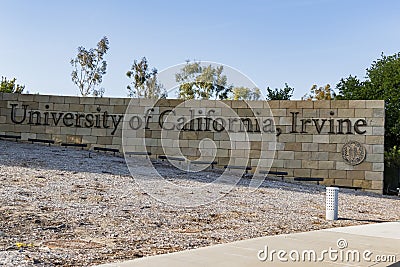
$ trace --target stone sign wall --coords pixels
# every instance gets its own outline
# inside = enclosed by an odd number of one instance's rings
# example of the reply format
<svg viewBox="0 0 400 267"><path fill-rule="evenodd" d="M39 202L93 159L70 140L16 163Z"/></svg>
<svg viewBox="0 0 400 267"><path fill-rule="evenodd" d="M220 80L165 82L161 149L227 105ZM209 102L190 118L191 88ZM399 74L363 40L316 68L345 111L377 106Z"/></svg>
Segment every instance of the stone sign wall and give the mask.
<svg viewBox="0 0 400 267"><path fill-rule="evenodd" d="M200 100L185 102L178 100L165 99L156 102L144 99L75 97L0 93L0 135L19 135L24 142L31 138L53 140L57 143L79 143L88 144L88 149L95 147L113 148L130 152L145 151L151 152L151 157L162 155L179 156L189 160L217 161L219 168L225 165L250 166L255 173L270 167L272 171L287 171L289 177L323 177L325 185L335 185L361 187L365 190L381 193L383 188L384 152L384 101L353 101L342 100L326 101L222 101Z"/></svg>

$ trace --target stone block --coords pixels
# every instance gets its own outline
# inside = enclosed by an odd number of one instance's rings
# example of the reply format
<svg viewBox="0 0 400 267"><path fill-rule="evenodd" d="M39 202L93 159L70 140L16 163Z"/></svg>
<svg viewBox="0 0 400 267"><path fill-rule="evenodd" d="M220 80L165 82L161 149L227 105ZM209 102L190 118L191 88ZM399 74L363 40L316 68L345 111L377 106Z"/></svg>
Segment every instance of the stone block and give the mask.
<svg viewBox="0 0 400 267"><path fill-rule="evenodd" d="M21 133L24 132L31 132L31 126L26 124L17 124L15 125L14 126L14 131L17 132ZM33 127L35 127L34 125Z"/></svg>
<svg viewBox="0 0 400 267"><path fill-rule="evenodd" d="M114 98L110 100L110 104L119 105L126 105L130 103L132 105L140 106L145 107L150 107L157 106L158 101L154 99L136 98Z"/></svg>
<svg viewBox="0 0 400 267"><path fill-rule="evenodd" d="M333 185L334 185L334 179L328 178L324 178L324 180L320 182L320 184L328 186Z"/></svg>
<svg viewBox="0 0 400 267"><path fill-rule="evenodd" d="M354 170L359 170L368 171L372 170L372 163L370 162L364 162L366 161L362 162L361 164L354 166L353 167Z"/></svg>
<svg viewBox="0 0 400 267"><path fill-rule="evenodd" d="M61 130L60 134L63 135L76 135L76 128L74 127L62 127L60 128Z"/></svg>
<svg viewBox="0 0 400 267"><path fill-rule="evenodd" d="M246 101L250 108L254 110L257 109L262 109L264 106L264 102L267 102L263 100L258 100L256 101ZM210 104L205 105L208 107L214 107ZM216 101L211 101L214 103L216 103ZM202 99L201 101L203 101Z"/></svg>
<svg viewBox="0 0 400 267"><path fill-rule="evenodd" d="M362 109L366 108L366 100L353 100L349 101L349 108Z"/></svg>
<svg viewBox="0 0 400 267"><path fill-rule="evenodd" d="M239 157L243 158L247 156L246 155L245 150L238 150L234 149L236 150L231 150L231 157L234 158ZM194 148L189 148L192 149Z"/></svg>
<svg viewBox="0 0 400 267"><path fill-rule="evenodd" d="M64 98L64 103L67 104L78 104L80 103L80 99L79 97L75 97L69 96Z"/></svg>
<svg viewBox="0 0 400 267"><path fill-rule="evenodd" d="M0 132L13 132L15 128L15 126L14 125L6 124L0 124Z"/></svg>
<svg viewBox="0 0 400 267"><path fill-rule="evenodd" d="M371 109L355 109L355 114L353 115L357 118L363 118L372 117L373 115L373 110Z"/></svg>
<svg viewBox="0 0 400 267"><path fill-rule="evenodd" d="M80 100L80 104L90 105L94 105L95 103L95 101L94 97L81 97Z"/></svg>
<svg viewBox="0 0 400 267"><path fill-rule="evenodd" d="M301 168L302 168L302 160L285 160L284 163L284 168L292 169Z"/></svg>
<svg viewBox="0 0 400 267"><path fill-rule="evenodd" d="M347 178L350 179L357 179L361 180L365 179L365 171L359 170L354 170L350 171L346 171L347 175Z"/></svg>
<svg viewBox="0 0 400 267"><path fill-rule="evenodd" d="M296 142L296 136L293 134L282 134L277 137L277 138L279 141L280 142L286 142L284 143L292 142Z"/></svg>
<svg viewBox="0 0 400 267"><path fill-rule="evenodd" d="M89 128L82 127L80 128L76 128L76 135L91 135L91 130L93 129Z"/></svg>
<svg viewBox="0 0 400 267"><path fill-rule="evenodd" d="M247 105L246 101L240 100L235 100L237 101L232 101L231 103L231 107L233 108L244 109L248 109L249 106Z"/></svg>
<svg viewBox="0 0 400 267"><path fill-rule="evenodd" d="M296 109L296 101L288 100L280 100L279 103L279 108L284 109Z"/></svg>
<svg viewBox="0 0 400 267"><path fill-rule="evenodd" d="M289 142L285 143L285 150L290 151L302 151L302 147L301 143L292 142Z"/></svg>
<svg viewBox="0 0 400 267"><path fill-rule="evenodd" d="M353 184L352 186L356 187L360 187L365 189L366 188L371 188L371 183L372 185L371 181L369 181L362 179L355 179L354 181L353 179Z"/></svg>
<svg viewBox="0 0 400 267"><path fill-rule="evenodd" d="M272 113L272 116L276 118L281 117L282 117L286 116L287 112L286 113L286 109L271 109Z"/></svg>
<svg viewBox="0 0 400 267"><path fill-rule="evenodd" d="M94 97L94 104L101 105L110 105L110 99L106 97Z"/></svg>
<svg viewBox="0 0 400 267"><path fill-rule="evenodd" d="M277 151L278 153L278 159L289 160L294 160L294 152L292 151Z"/></svg>
<svg viewBox="0 0 400 267"><path fill-rule="evenodd" d="M279 109L280 107L280 101L278 100L269 100L271 101L266 101L264 104L264 108L275 109Z"/></svg>
<svg viewBox="0 0 400 267"><path fill-rule="evenodd" d="M349 139L350 138L346 135L330 135L329 138L329 143L334 144L342 144L346 143Z"/></svg>
<svg viewBox="0 0 400 267"><path fill-rule="evenodd" d="M37 125L32 125L31 130L29 130L33 133L39 134L41 133L45 133L46 126L45 128L45 126Z"/></svg>
<svg viewBox="0 0 400 267"><path fill-rule="evenodd" d="M324 118L329 119L336 116L337 114L337 110L339 109L335 108L331 108L329 109L319 109L319 116L320 118ZM331 112L335 113L334 114L332 117Z"/></svg>
<svg viewBox="0 0 400 267"><path fill-rule="evenodd" d="M38 109L43 112L46 111L53 111L54 109L54 105L53 103L41 102L39 103L38 104Z"/></svg>
<svg viewBox="0 0 400 267"><path fill-rule="evenodd" d="M311 172L311 177L317 177L324 178L324 180L329 179L328 177L329 173L328 175L328 170L322 170L316 169L312 169ZM333 180L335 179L332 179L331 183L333 183Z"/></svg>
<svg viewBox="0 0 400 267"><path fill-rule="evenodd" d="M251 141L250 144L250 149L253 150L261 150L262 145L261 141Z"/></svg>
<svg viewBox="0 0 400 267"><path fill-rule="evenodd" d="M250 150L250 146L251 146L249 142L245 142L239 141L237 142L235 142L235 149L237 149Z"/></svg>
<svg viewBox="0 0 400 267"><path fill-rule="evenodd" d="M74 112L84 112L84 107L85 107L84 105L76 104L69 104L69 111Z"/></svg>
<svg viewBox="0 0 400 267"><path fill-rule="evenodd" d="M324 161L328 161L329 157L329 152L311 152L311 160Z"/></svg>
<svg viewBox="0 0 400 267"><path fill-rule="evenodd" d="M319 151L330 152L336 152L337 150L337 144L333 144L319 143L318 147L319 149Z"/></svg>
<svg viewBox="0 0 400 267"><path fill-rule="evenodd" d="M20 101L33 102L34 100L34 95L30 94L17 94L18 96L18 101Z"/></svg>
<svg viewBox="0 0 400 267"><path fill-rule="evenodd" d="M383 163L384 159L384 154L369 154L367 153L365 161L367 162L378 163Z"/></svg>
<svg viewBox="0 0 400 267"><path fill-rule="evenodd" d="M349 101L347 100L335 100L331 101L331 108L344 109L348 109L349 107Z"/></svg>
<svg viewBox="0 0 400 267"><path fill-rule="evenodd" d="M378 127L372 127L372 135L384 135L385 131L384 127L382 126Z"/></svg>
<svg viewBox="0 0 400 267"><path fill-rule="evenodd" d="M247 108L239 108L237 111L237 115L242 118L247 117L255 117L255 115L253 111L251 109Z"/></svg>
<svg viewBox="0 0 400 267"><path fill-rule="evenodd" d="M371 189L377 190L381 190L382 192L383 188L383 181L371 181Z"/></svg>
<svg viewBox="0 0 400 267"><path fill-rule="evenodd" d="M301 152L295 151L295 159L297 160L301 159L299 160L310 160L311 158L311 153L309 152Z"/></svg>
<svg viewBox="0 0 400 267"><path fill-rule="evenodd" d="M298 177L310 177L311 175L311 170L309 169L294 169L293 176Z"/></svg>
<svg viewBox="0 0 400 267"><path fill-rule="evenodd" d="M383 181L383 172L376 172L370 171L366 171L365 174L365 180L378 181Z"/></svg>
<svg viewBox="0 0 400 267"><path fill-rule="evenodd" d="M45 133L55 135L60 135L61 133L61 127L46 127L45 132Z"/></svg>
<svg viewBox="0 0 400 267"><path fill-rule="evenodd" d="M313 135L313 142L316 143L320 143L318 144L325 143L329 143L329 135Z"/></svg>
<svg viewBox="0 0 400 267"><path fill-rule="evenodd" d="M314 109L330 109L330 107L331 101L327 100L317 100L319 101L314 101Z"/></svg>
<svg viewBox="0 0 400 267"><path fill-rule="evenodd" d="M329 170L334 169L335 163L334 161L326 161L320 160L318 163L318 168L322 170L327 169L325 170Z"/></svg>
<svg viewBox="0 0 400 267"><path fill-rule="evenodd" d="M335 170L331 169L333 170L328 170L328 174L329 178L338 179L346 179L347 175L346 171L344 170Z"/></svg>
<svg viewBox="0 0 400 267"><path fill-rule="evenodd" d="M333 161L343 161L342 154L340 153L329 152L328 159L328 160Z"/></svg>
<svg viewBox="0 0 400 267"><path fill-rule="evenodd" d="M300 101L296 101L296 108L299 109L312 109L314 108L313 103L313 101L305 100L298 100Z"/></svg>
<svg viewBox="0 0 400 267"><path fill-rule="evenodd" d="M310 169L318 169L318 161L312 160L302 160L302 163L301 168Z"/></svg>
<svg viewBox="0 0 400 267"><path fill-rule="evenodd" d="M336 169L339 170L354 170L354 166L348 164L344 162L336 162Z"/></svg>
<svg viewBox="0 0 400 267"><path fill-rule="evenodd" d="M277 168L283 168L284 166L284 164L285 160L281 160L275 159L274 161L273 159L272 166L272 167Z"/></svg>
<svg viewBox="0 0 400 267"><path fill-rule="evenodd" d="M91 131L91 135L94 136L107 136L107 132L106 129L102 128L92 128Z"/></svg>
<svg viewBox="0 0 400 267"><path fill-rule="evenodd" d="M227 149L218 149L216 153L216 157L220 158L221 157L229 157L230 155L229 150Z"/></svg>
<svg viewBox="0 0 400 267"><path fill-rule="evenodd" d="M373 163L372 166L372 171L384 171L384 163Z"/></svg>
<svg viewBox="0 0 400 267"><path fill-rule="evenodd" d="M372 134L373 132L373 127L369 126L364 126L360 128L362 130L366 132L362 135L360 136L369 135L374 135Z"/></svg>
<svg viewBox="0 0 400 267"><path fill-rule="evenodd" d="M355 112L354 109L338 109L338 113L337 116L343 118L353 118L355 116Z"/></svg>
<svg viewBox="0 0 400 267"><path fill-rule="evenodd" d="M64 104L65 102L65 97L63 96L56 96L52 95L50 96L49 97L49 103L60 104Z"/></svg>
<svg viewBox="0 0 400 267"><path fill-rule="evenodd" d="M353 184L353 180L349 179L335 179L334 181L334 185L343 186L352 186Z"/></svg>
<svg viewBox="0 0 400 267"><path fill-rule="evenodd" d="M109 104L113 106L116 105L125 105L124 98L110 98L109 100ZM139 100L138 102L140 103Z"/></svg>
<svg viewBox="0 0 400 267"><path fill-rule="evenodd" d="M65 112L69 111L69 104L57 103L56 103L53 105L53 109L57 111L61 111Z"/></svg>
<svg viewBox="0 0 400 267"><path fill-rule="evenodd" d="M384 153L384 145L372 145L372 153Z"/></svg>
<svg viewBox="0 0 400 267"><path fill-rule="evenodd" d="M34 96L34 100L35 102L44 103L49 103L50 97L49 95L41 95L35 94Z"/></svg>
<svg viewBox="0 0 400 267"><path fill-rule="evenodd" d="M316 143L302 143L302 150L303 152L308 151L318 151L318 144Z"/></svg>
<svg viewBox="0 0 400 267"><path fill-rule="evenodd" d="M296 139L295 137L296 142L303 143L312 143L313 141L313 135L296 134L295 135Z"/></svg>
<svg viewBox="0 0 400 267"><path fill-rule="evenodd" d="M302 112L302 116L305 118L314 118L318 117L319 112L317 111L319 110L311 109L303 109Z"/></svg>
<svg viewBox="0 0 400 267"><path fill-rule="evenodd" d="M376 126L380 126L384 127L384 121L385 119L381 117L379 118L368 118L367 121L368 126L372 126L372 127Z"/></svg>
<svg viewBox="0 0 400 267"><path fill-rule="evenodd" d="M383 117L381 118L385 117L385 113L384 109L375 109L374 107L372 115L374 117Z"/></svg>
<svg viewBox="0 0 400 267"><path fill-rule="evenodd" d="M366 108L374 108L383 109L384 107L384 100L367 100L366 103Z"/></svg>
<svg viewBox="0 0 400 267"><path fill-rule="evenodd" d="M9 101L17 101L18 99L19 94L7 93L2 93L2 100Z"/></svg>
<svg viewBox="0 0 400 267"><path fill-rule="evenodd" d="M279 126L291 125L292 123L292 118L288 117L280 117L279 120Z"/></svg>
<svg viewBox="0 0 400 267"><path fill-rule="evenodd" d="M250 163L248 158L244 157L245 158L235 157L233 163L234 161L234 165L239 166L245 166L249 164ZM244 174L244 171L240 171L241 173L243 172Z"/></svg>

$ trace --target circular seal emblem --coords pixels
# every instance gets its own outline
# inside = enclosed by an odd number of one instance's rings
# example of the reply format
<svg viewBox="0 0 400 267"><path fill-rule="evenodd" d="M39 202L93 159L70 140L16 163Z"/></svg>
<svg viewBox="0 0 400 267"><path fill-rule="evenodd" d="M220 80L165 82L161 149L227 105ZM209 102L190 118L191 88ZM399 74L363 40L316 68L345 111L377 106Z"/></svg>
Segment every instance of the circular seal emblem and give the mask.
<svg viewBox="0 0 400 267"><path fill-rule="evenodd" d="M342 156L346 163L347 163L351 165L357 165L361 163L365 160L366 154L366 150L364 146L358 142L356 141L350 141L345 144L344 145L342 149Z"/></svg>

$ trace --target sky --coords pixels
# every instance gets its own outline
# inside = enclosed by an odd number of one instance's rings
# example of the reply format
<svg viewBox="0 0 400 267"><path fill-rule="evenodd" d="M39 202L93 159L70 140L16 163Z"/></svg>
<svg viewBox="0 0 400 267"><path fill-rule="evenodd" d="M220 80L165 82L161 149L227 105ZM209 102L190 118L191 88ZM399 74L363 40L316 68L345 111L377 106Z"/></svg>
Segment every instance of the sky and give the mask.
<svg viewBox="0 0 400 267"><path fill-rule="evenodd" d="M30 93L65 95L78 95L78 89L71 80L72 67L69 62L77 53L77 47L93 48L104 35L110 40L110 48L105 58L108 64L107 73L103 78L104 96L115 97L126 97L129 80L125 75L135 59L146 57L150 65L160 71L176 64L184 63L187 59L222 63L238 70L249 77L262 91L268 86L272 88L282 88L286 82L295 89L293 99L300 99L315 84L322 86L328 83L334 87L340 80L352 74L364 79L366 68L383 53L389 55L400 52L400 15L400 0L267 0L225 1L219 0L187 1L161 0L143 1L61 0L57 1L34 0L0 0L1 11L0 20L0 75L9 78L17 77L17 83L24 84Z"/></svg>

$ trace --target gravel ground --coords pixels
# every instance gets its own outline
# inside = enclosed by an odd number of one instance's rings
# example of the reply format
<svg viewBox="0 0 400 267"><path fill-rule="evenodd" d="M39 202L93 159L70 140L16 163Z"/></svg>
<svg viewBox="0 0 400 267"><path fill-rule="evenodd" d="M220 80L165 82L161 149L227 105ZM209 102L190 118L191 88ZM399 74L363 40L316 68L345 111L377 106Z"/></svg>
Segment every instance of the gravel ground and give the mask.
<svg viewBox="0 0 400 267"><path fill-rule="evenodd" d="M304 185L267 180L257 189L247 187L245 178L228 193L221 189L221 199L196 208L183 208L171 206L157 201L141 190L129 172L124 159L120 157L74 149L65 149L60 147L0 141L0 266L87 266L212 245L268 235L273 235L376 222L400 220L400 198L342 190L339 195L339 220L334 222L325 221L325 198L324 187L315 185ZM218 171L201 172L188 176L164 163L157 163L159 169L175 184L187 186L198 186L220 175ZM142 159L137 159L138 170L143 171Z"/></svg>

